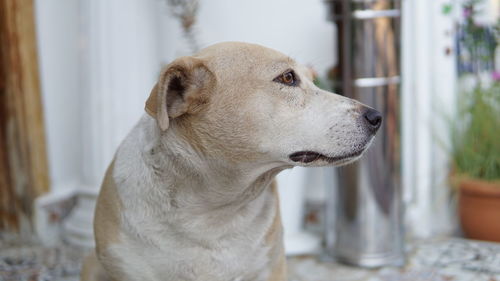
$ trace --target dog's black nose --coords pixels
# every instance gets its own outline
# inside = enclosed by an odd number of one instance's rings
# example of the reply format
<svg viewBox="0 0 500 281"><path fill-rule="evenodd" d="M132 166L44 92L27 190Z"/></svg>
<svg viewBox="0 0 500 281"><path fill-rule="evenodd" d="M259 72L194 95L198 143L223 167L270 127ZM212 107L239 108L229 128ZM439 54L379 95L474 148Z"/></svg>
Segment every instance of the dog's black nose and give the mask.
<svg viewBox="0 0 500 281"><path fill-rule="evenodd" d="M377 111L373 109L368 109L364 112L363 116L367 122L368 127L372 130L375 131L379 128L382 122L382 118L381 114Z"/></svg>

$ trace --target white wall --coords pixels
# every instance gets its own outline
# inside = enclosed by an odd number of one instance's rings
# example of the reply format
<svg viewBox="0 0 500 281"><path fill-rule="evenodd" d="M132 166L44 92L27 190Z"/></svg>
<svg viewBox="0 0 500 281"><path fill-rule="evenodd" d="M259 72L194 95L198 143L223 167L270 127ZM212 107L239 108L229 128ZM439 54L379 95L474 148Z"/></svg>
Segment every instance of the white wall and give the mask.
<svg viewBox="0 0 500 281"><path fill-rule="evenodd" d="M215 0L205 1L201 0L199 14L196 28L200 43L202 47L223 41L242 41L255 43L276 49L290 56L302 64L312 64L321 75L336 62L335 58L336 48L334 43L335 31L333 24L326 20L326 4L321 0L276 0L272 1L260 0L247 1ZM179 29L173 30L169 27L169 33L164 34L165 45L174 46L173 56L185 55L188 48L184 48L184 42L179 40L180 36Z"/></svg>

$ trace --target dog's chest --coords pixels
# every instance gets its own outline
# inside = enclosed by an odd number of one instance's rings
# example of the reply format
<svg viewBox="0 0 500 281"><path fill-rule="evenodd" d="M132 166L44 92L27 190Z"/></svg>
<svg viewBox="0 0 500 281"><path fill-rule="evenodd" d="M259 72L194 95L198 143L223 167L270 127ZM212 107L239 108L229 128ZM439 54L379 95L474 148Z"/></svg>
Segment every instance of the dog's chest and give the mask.
<svg viewBox="0 0 500 281"><path fill-rule="evenodd" d="M269 206L265 207L261 206L263 212L258 212L255 222L251 224L243 223L239 224L233 221L236 226L225 229L218 229L217 225L212 228L206 227L196 235L183 237L178 236L169 238L162 247L165 254L169 255L168 259L171 259L173 253L176 257L171 261L178 263L174 267L180 264L186 264L188 268L188 272L192 271L195 276L206 276L207 280L263 280L267 274L267 270L269 263L269 252L271 247L265 243L265 234L269 228L272 217L273 208ZM210 234L219 233L223 234L216 238Z"/></svg>
<svg viewBox="0 0 500 281"><path fill-rule="evenodd" d="M147 267L156 280L251 280L265 280L270 273L270 261L269 254L272 247L266 240L266 235L269 230L276 215L277 206L272 196L262 196L250 204L246 213L228 213L226 217L208 218L212 216L183 216L177 215L175 220L168 223L146 219L132 215L138 213L126 211L130 224L142 238L128 236L122 247L115 248L115 255L123 257L131 255L148 262ZM134 271L131 266L129 270Z"/></svg>
<svg viewBox="0 0 500 281"><path fill-rule="evenodd" d="M269 248L263 245L252 244L232 241L234 242L222 243L216 249L208 249L201 247L195 247L188 249L176 248L176 258L170 261L175 262L171 265L177 269L181 264L181 270L165 270L164 265L158 265L158 270L163 271L167 274L178 271L179 277L192 277L194 281L201 276L205 276L206 280L262 280L266 276L269 259L268 254ZM184 265L186 272L181 272Z"/></svg>
<svg viewBox="0 0 500 281"><path fill-rule="evenodd" d="M269 252L271 247L265 244L264 239L259 239L251 234L237 234L214 242L206 243L193 242L192 237L177 238L169 237L161 243L154 246L145 246L143 242L137 241L126 241L125 245L113 247L114 256L125 258L129 261L140 260L146 263L132 264L124 266L132 275L149 276L156 276L151 280L215 280L219 281L224 280L230 281L237 280L265 280L270 273L269 262Z"/></svg>

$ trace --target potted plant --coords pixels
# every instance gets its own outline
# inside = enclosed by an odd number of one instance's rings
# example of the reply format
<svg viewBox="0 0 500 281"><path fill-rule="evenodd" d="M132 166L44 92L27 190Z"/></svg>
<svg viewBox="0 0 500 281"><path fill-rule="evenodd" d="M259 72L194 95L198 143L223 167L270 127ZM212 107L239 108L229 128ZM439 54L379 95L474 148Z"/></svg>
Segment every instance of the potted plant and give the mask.
<svg viewBox="0 0 500 281"><path fill-rule="evenodd" d="M461 16L457 21L455 35L456 41L457 69L461 82L461 88L471 89L462 91L458 98L458 109L451 123L451 143L452 185L458 189L458 213L464 235L468 238L500 242L500 88L499 55L500 21L497 16L485 22L484 10L486 6L484 0L466 0L461 2L462 10ZM451 14L452 4L445 6L445 14Z"/></svg>
<svg viewBox="0 0 500 281"><path fill-rule="evenodd" d="M457 115L451 127L452 149L453 184L458 188L458 207L461 225L466 238L494 241L500 242L500 82L493 82L491 86L487 88L477 87L473 90L461 95Z"/></svg>

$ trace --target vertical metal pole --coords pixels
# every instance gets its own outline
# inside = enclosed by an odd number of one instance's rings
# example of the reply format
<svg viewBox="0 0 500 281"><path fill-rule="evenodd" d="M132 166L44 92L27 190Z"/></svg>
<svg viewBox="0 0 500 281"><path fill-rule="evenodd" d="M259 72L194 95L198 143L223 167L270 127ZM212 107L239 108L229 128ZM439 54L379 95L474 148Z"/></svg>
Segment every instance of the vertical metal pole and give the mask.
<svg viewBox="0 0 500 281"><path fill-rule="evenodd" d="M352 92L352 83L353 79L352 74L352 66L350 62L350 58L352 57L351 40L351 21L350 17L351 13L350 6L350 0L342 0L341 9L341 16L338 22L340 35L341 40L338 42L342 45L339 49L339 61L340 71L342 79L342 83L340 83L342 91L340 94L345 95Z"/></svg>
<svg viewBox="0 0 500 281"><path fill-rule="evenodd" d="M358 100L382 112L384 116L384 122L372 146L358 162L338 169L339 185L337 196L329 198L336 201L336 214L327 213L327 220L334 220L337 227L328 229L327 237L335 236L335 241L327 240L329 250L338 260L351 264L368 267L377 267L387 265L402 265L404 261L402 218L403 214L401 199L399 131L399 119L400 97L399 93L400 9L399 0L330 0L331 18L338 24L339 40L339 65L337 69L337 91L344 95Z"/></svg>

